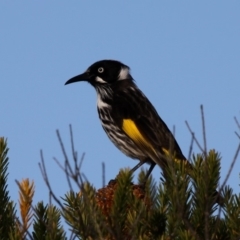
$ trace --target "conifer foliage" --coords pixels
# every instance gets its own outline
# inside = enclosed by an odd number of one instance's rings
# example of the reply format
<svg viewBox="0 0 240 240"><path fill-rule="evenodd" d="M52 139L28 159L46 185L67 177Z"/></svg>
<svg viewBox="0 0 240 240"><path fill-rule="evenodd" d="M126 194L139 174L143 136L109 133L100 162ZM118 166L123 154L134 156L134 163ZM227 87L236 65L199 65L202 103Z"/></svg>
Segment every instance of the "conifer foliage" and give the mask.
<svg viewBox="0 0 240 240"><path fill-rule="evenodd" d="M34 182L24 179L17 183L19 187L19 208L11 201L7 183L7 174L9 160L8 155L7 140L0 138L0 240L17 239L42 239L55 240L76 239L91 240L96 239L115 240L122 239L157 240L184 239L188 240L199 239L214 240L229 239L240 239L240 194L234 194L232 188L226 185L226 180L223 185L219 186L221 159L220 154L214 150L195 155L191 157L193 167L190 173L184 164L172 162L167 168L167 176L159 176L161 181L156 181L150 176L145 187L143 187L146 171L140 171L137 183L134 183L133 174L127 169L122 169L114 180L109 181L107 185L97 189L85 179L80 170L82 159L79 160L74 149L72 132L70 127L73 159L69 159L59 134L58 136L64 157L64 166L57 162L64 171L69 185L69 190L60 198L56 197L48 179L43 156L40 168L51 198L50 203L45 205L42 201L33 206L34 192ZM71 186L74 182L78 187L79 191L75 192ZM239 144L233 163L236 161L240 148ZM222 200L221 204L216 203L216 198L220 196ZM219 192L216 195L216 188Z"/></svg>
<svg viewBox="0 0 240 240"><path fill-rule="evenodd" d="M0 137L0 239L8 239L9 233L14 230L15 226L14 222L16 212L15 208L15 204L10 200L9 192L7 189L7 179L8 175L7 170L9 162L7 155L8 154L7 141Z"/></svg>

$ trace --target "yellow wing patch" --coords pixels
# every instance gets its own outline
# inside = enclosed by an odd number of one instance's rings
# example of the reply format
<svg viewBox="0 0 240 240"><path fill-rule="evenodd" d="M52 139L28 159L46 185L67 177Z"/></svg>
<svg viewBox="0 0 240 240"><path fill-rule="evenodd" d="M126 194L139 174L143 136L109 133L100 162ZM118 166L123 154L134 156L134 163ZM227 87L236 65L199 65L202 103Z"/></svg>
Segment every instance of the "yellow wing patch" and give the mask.
<svg viewBox="0 0 240 240"><path fill-rule="evenodd" d="M149 149L156 154L156 153L153 147L144 137L138 129L134 122L130 119L123 119L122 129L133 141L134 142L139 146L142 147Z"/></svg>
<svg viewBox="0 0 240 240"><path fill-rule="evenodd" d="M148 141L141 133L138 129L136 125L133 120L129 119L123 119L122 128L122 129L136 145L140 147L148 150L156 156L158 156L158 155L154 148ZM175 158L174 153L172 155L166 148L162 148L162 152L163 151L165 156L173 158L175 162L179 163L183 161L185 165L189 165L188 161L184 159L181 159Z"/></svg>

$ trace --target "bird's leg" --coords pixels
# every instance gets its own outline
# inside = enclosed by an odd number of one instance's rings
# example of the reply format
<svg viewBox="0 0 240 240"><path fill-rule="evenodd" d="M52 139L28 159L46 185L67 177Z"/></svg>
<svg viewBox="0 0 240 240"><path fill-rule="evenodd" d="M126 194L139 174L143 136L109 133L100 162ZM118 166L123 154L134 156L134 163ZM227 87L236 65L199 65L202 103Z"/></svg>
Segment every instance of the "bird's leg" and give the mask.
<svg viewBox="0 0 240 240"><path fill-rule="evenodd" d="M145 196L146 186L146 185L148 178L150 175L156 164L156 163L151 161L150 166L143 180L143 181L139 186L142 190L142 192Z"/></svg>
<svg viewBox="0 0 240 240"><path fill-rule="evenodd" d="M155 162L151 162L151 164L148 170L144 180L143 182L143 186L145 187L147 180L149 176L153 170L156 164Z"/></svg>
<svg viewBox="0 0 240 240"><path fill-rule="evenodd" d="M143 160L145 161L141 161L129 171L132 173L135 172L137 169L147 162L147 160Z"/></svg>
<svg viewBox="0 0 240 240"><path fill-rule="evenodd" d="M151 164L149 168L142 184L142 185L144 189L148 178L150 175L156 164L155 162L151 161L151 163L149 164ZM141 161L129 171L133 172L132 173L135 171L145 163L150 161L148 160L150 159L146 159L142 161Z"/></svg>
<svg viewBox="0 0 240 240"><path fill-rule="evenodd" d="M136 171L136 170L144 164L148 162L149 163L150 161L150 166L143 181L139 186L144 191L145 191L145 187L147 182L147 180L150 175L156 164L155 162L154 162L150 159L146 159L142 161L141 161L129 171L132 173ZM109 181L108 185L113 184L113 185L116 184L116 179L113 179Z"/></svg>
<svg viewBox="0 0 240 240"><path fill-rule="evenodd" d="M129 171L132 173L133 173L145 163L147 162L147 159L143 161L141 161L134 167ZM112 184L116 182L116 179L111 179L108 184ZM151 166L152 168L152 165L151 165L148 171L149 172L150 168L152 172ZM151 172L148 174L147 172L147 175L148 177ZM145 183L145 180L144 181Z"/></svg>

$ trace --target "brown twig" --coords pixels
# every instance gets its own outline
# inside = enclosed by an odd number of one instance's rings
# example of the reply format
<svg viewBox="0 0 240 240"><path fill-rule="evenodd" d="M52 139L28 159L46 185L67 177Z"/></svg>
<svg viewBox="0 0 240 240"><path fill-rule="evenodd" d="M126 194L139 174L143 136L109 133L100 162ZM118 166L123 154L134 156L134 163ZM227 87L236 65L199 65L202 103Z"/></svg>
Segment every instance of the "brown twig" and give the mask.
<svg viewBox="0 0 240 240"><path fill-rule="evenodd" d="M236 124L240 131L240 124L236 117L234 117L234 119L236 123ZM240 134L235 131L235 133L240 140Z"/></svg>
<svg viewBox="0 0 240 240"><path fill-rule="evenodd" d="M64 208L63 206L54 193L51 187L48 177L45 165L43 154L42 149L40 152L41 159L41 163L39 163L40 170L46 185L47 185L49 192L49 193L57 203L60 207L61 209L65 209Z"/></svg>
<svg viewBox="0 0 240 240"><path fill-rule="evenodd" d="M73 189L72 186L70 178L71 180L72 178L79 188L80 189L83 182L82 179L81 173L80 171L85 154L83 153L79 162L78 164L77 156L77 152L75 151L74 144L72 128L71 124L69 127L70 129L70 136L72 153L73 157L74 167L72 168L66 153L66 151L63 144L59 130L55 131L57 132L57 135L61 148L63 154L65 159L65 166L63 167L56 158L54 159L65 173L68 183L69 186L71 190Z"/></svg>
<svg viewBox="0 0 240 240"><path fill-rule="evenodd" d="M234 117L234 119L240 131L240 124L236 117Z"/></svg>
<svg viewBox="0 0 240 240"><path fill-rule="evenodd" d="M75 150L74 145L73 134L72 130L72 126L70 123L69 127L70 133L71 145L72 149L72 153L74 161L75 162L77 162L77 152Z"/></svg>
<svg viewBox="0 0 240 240"><path fill-rule="evenodd" d="M207 147L206 134L205 119L204 114L203 105L200 106L201 112L202 125L203 137L204 151L205 159L207 156Z"/></svg>
<svg viewBox="0 0 240 240"><path fill-rule="evenodd" d="M201 146L200 144L196 138L194 133L191 129L187 121L185 121L186 124L188 129L189 129L190 132L194 140L201 151L204 152L204 150Z"/></svg>
<svg viewBox="0 0 240 240"><path fill-rule="evenodd" d="M240 140L240 135L235 131L235 133Z"/></svg>
<svg viewBox="0 0 240 240"><path fill-rule="evenodd" d="M240 151L240 144L239 144L235 153L234 157L232 161L228 172L226 177L225 178L225 179L219 190L219 194L221 192L226 184L227 181L232 171L237 159L238 155Z"/></svg>
<svg viewBox="0 0 240 240"><path fill-rule="evenodd" d="M191 155L192 155L194 140L194 132L191 138L190 146L189 147L188 159L190 162Z"/></svg>
<svg viewBox="0 0 240 240"><path fill-rule="evenodd" d="M226 184L229 177L231 173L237 159L240 149L240 144L239 144L236 151L233 159L230 166L227 176L226 176L224 181L219 190L219 194L220 194ZM218 219L220 219L221 209L222 211L222 206L220 206L218 213Z"/></svg>
<svg viewBox="0 0 240 240"><path fill-rule="evenodd" d="M102 187L106 186L105 185L105 164L106 163L102 162Z"/></svg>
<svg viewBox="0 0 240 240"><path fill-rule="evenodd" d="M65 162L65 166L63 167L59 161L54 157L53 160L54 158L54 160L60 168L61 170L62 168L62 170L65 174L67 179L68 185L71 191L73 190L70 178L70 174L69 174L67 166L68 166L67 163L68 162Z"/></svg>
<svg viewBox="0 0 240 240"><path fill-rule="evenodd" d="M65 159L65 161L68 161L68 159L64 146L60 135L59 130L56 130L56 132L60 145L61 149Z"/></svg>

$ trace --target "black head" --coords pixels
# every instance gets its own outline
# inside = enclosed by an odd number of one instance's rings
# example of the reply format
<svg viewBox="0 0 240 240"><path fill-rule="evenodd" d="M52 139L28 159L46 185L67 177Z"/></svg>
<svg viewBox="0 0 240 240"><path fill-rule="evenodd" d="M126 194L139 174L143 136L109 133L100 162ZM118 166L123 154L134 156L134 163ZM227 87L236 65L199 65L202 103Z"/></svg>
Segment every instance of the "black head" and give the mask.
<svg viewBox="0 0 240 240"><path fill-rule="evenodd" d="M104 84L104 85L128 79L129 80L133 80L130 74L130 68L122 63L118 61L112 60L103 60L95 63L90 66L84 73L74 77L68 80L64 85L69 84L74 82L83 81L87 81L93 85L94 86L99 85L97 86Z"/></svg>

